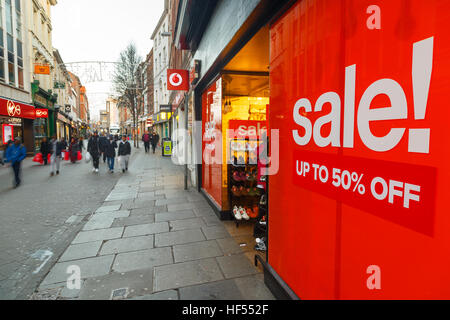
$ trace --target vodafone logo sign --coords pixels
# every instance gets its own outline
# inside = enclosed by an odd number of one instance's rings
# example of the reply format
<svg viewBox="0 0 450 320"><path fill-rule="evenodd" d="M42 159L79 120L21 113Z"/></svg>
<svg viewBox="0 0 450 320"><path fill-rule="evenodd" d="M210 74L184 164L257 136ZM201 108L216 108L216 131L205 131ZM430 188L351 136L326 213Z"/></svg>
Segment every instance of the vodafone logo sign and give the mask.
<svg viewBox="0 0 450 320"><path fill-rule="evenodd" d="M180 74L176 73L174 73L169 76L169 82L172 86L179 87L183 82L183 80Z"/></svg>
<svg viewBox="0 0 450 320"><path fill-rule="evenodd" d="M188 70L169 69L167 72L168 79L167 80L167 89L171 91L188 91L189 89L189 74Z"/></svg>

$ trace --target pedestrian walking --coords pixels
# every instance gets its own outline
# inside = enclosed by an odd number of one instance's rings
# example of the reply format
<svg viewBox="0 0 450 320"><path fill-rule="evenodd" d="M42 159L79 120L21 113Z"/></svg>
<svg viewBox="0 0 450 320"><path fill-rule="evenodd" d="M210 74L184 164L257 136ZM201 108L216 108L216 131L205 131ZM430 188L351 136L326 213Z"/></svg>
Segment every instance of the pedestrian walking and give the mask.
<svg viewBox="0 0 450 320"><path fill-rule="evenodd" d="M128 140L127 142L127 136L123 135L122 140L119 144L118 157L119 155L119 163L122 169L122 172L125 173L125 171L128 171L129 157L130 159L131 151L131 146L129 142Z"/></svg>
<svg viewBox="0 0 450 320"><path fill-rule="evenodd" d="M84 145L84 140L82 136L80 136L79 141L79 150L81 154L83 153Z"/></svg>
<svg viewBox="0 0 450 320"><path fill-rule="evenodd" d="M148 153L150 149L151 136L150 135L148 131L145 131L145 134L142 136L142 140L144 144L145 148L145 153Z"/></svg>
<svg viewBox="0 0 450 320"><path fill-rule="evenodd" d="M63 137L60 142L63 149L62 149L63 151L67 149L68 145L68 144L65 138Z"/></svg>
<svg viewBox="0 0 450 320"><path fill-rule="evenodd" d="M17 188L21 183L21 177L20 179L21 171L21 162L25 159L26 155L26 148L21 143L21 138L16 137L13 144L8 147L6 151L5 160L6 163L10 163L13 170L15 180L14 184L14 188Z"/></svg>
<svg viewBox="0 0 450 320"><path fill-rule="evenodd" d="M76 163L78 159L79 143L75 138L72 138L69 147L69 151L70 159L71 163Z"/></svg>
<svg viewBox="0 0 450 320"><path fill-rule="evenodd" d="M106 160L106 148L108 144L108 140L104 133L103 132L99 139L99 144L101 153L103 157L103 161L105 164Z"/></svg>
<svg viewBox="0 0 450 320"><path fill-rule="evenodd" d="M92 158L94 169L93 167L93 172L95 171L97 174L99 171L99 159L102 153L100 147L100 141L97 130L95 131L93 136L89 139L88 144L87 150L90 154Z"/></svg>
<svg viewBox="0 0 450 320"><path fill-rule="evenodd" d="M53 136L51 141L50 143L51 163L51 171L50 176L58 175L59 175L60 171L60 165L62 157L62 152L65 150L63 141L58 141L56 137L57 136Z"/></svg>
<svg viewBox="0 0 450 320"><path fill-rule="evenodd" d="M109 170L110 173L114 173L114 167L116 154L116 150L114 150L118 148L116 141L115 141L113 136L111 136L106 147L106 149L105 153L106 153Z"/></svg>
<svg viewBox="0 0 450 320"><path fill-rule="evenodd" d="M159 142L160 137L159 136L154 130L151 136L151 142L153 154L155 154L155 152L157 145Z"/></svg>
<svg viewBox="0 0 450 320"><path fill-rule="evenodd" d="M48 156L51 152L50 147L50 145L46 137L44 137L41 143L40 150L40 151L42 155L43 160L45 167L48 163Z"/></svg>

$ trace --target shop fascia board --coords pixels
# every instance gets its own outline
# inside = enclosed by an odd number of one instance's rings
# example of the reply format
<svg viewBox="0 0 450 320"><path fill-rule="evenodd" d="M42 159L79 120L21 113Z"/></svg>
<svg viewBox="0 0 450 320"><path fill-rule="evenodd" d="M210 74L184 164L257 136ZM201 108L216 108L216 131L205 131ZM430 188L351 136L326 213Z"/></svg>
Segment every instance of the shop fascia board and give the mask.
<svg viewBox="0 0 450 320"><path fill-rule="evenodd" d="M202 38L204 32L212 16L212 14L219 1L217 0L210 0L206 1L202 0L180 0L180 2L175 29L175 46L179 49L195 51ZM201 21L201 23L197 22Z"/></svg>
<svg viewBox="0 0 450 320"><path fill-rule="evenodd" d="M204 63L211 59L204 57L204 52L199 51L194 54L194 59L202 61L202 68L204 68L201 78L196 86L196 90L203 91L215 80L217 76L226 66L240 51L258 32L263 27L278 17L297 1L295 0L279 0L275 1L271 0L261 0L254 10L250 14L231 39L218 55L214 58L212 63Z"/></svg>

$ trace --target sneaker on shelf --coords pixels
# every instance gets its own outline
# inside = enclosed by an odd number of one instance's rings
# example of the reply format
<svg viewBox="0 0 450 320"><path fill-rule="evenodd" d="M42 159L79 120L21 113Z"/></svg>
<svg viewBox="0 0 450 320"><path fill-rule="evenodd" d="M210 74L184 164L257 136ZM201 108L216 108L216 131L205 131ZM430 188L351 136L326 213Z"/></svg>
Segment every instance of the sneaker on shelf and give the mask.
<svg viewBox="0 0 450 320"><path fill-rule="evenodd" d="M246 221L250 220L250 218L247 213L245 209L242 207L240 207L239 210L241 215L243 219L248 220Z"/></svg>
<svg viewBox="0 0 450 320"><path fill-rule="evenodd" d="M255 250L260 251L266 251L267 249L267 247L266 246L263 238L256 238L256 241Z"/></svg>
<svg viewBox="0 0 450 320"><path fill-rule="evenodd" d="M233 210L233 212L235 219L240 221L241 219L242 221L242 216L240 212L240 210L236 205Z"/></svg>
<svg viewBox="0 0 450 320"><path fill-rule="evenodd" d="M263 194L260 199L260 205L262 206L266 206L267 204L267 195L265 194Z"/></svg>

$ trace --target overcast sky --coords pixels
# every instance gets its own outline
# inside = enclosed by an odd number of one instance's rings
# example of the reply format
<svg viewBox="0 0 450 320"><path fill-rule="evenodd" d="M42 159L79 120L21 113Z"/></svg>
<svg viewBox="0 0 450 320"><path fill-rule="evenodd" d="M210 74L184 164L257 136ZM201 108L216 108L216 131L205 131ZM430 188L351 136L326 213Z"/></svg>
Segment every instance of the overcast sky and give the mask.
<svg viewBox="0 0 450 320"><path fill-rule="evenodd" d="M164 9L164 0L58 0L58 4L52 7L53 47L58 49L65 63L85 61L102 61L113 62L117 61L120 53L130 42L134 42L138 48L139 54L144 58L150 52L152 45L150 38ZM110 91L111 83L106 82L102 83L85 83L91 110L91 118L98 120L99 110L105 108L106 92Z"/></svg>

